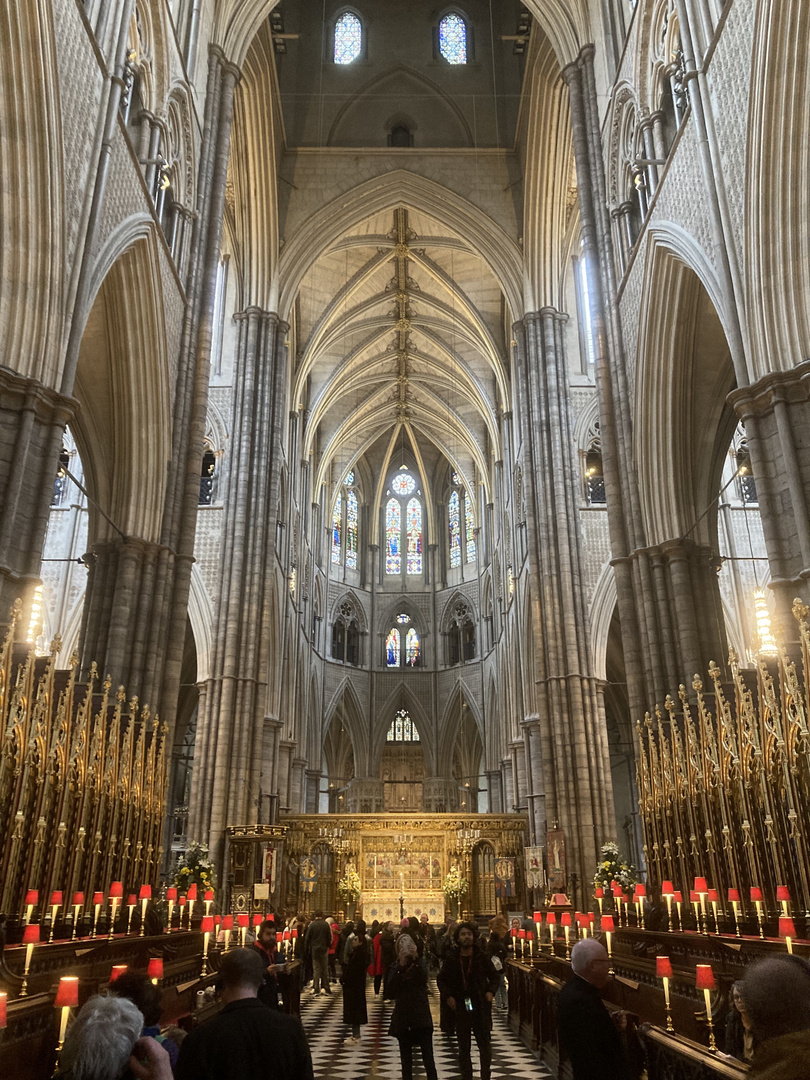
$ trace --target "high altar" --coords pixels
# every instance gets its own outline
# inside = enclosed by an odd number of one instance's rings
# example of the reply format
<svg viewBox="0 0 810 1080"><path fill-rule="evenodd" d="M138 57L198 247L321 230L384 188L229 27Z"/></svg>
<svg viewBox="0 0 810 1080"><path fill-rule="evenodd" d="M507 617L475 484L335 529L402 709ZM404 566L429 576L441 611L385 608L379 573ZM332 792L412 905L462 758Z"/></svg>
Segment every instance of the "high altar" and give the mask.
<svg viewBox="0 0 810 1080"><path fill-rule="evenodd" d="M352 909L337 893L337 883L349 867L356 869L360 879L360 895L356 911L368 921L393 919L426 913L432 922L441 921L448 906L443 891L444 878L455 865L470 884L460 904L463 913L485 917L505 909L523 906L525 887L523 856L527 828L524 814L384 814L300 815L284 817L278 825L231 826L228 830L228 859L232 884L232 909L257 912L272 908L289 912L321 909L331 914Z"/></svg>

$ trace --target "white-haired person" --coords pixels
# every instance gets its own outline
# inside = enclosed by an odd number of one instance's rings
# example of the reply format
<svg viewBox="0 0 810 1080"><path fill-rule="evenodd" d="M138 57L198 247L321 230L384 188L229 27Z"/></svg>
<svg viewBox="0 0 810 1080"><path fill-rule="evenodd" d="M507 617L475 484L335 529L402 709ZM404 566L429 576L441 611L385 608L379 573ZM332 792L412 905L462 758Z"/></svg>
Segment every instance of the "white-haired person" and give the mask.
<svg viewBox="0 0 810 1080"><path fill-rule="evenodd" d="M118 1080L129 1068L141 1080L172 1080L168 1053L151 1038L140 1038L144 1022L143 1015L129 999L113 996L94 996L85 1003L67 1034L59 1063L59 1080Z"/></svg>
<svg viewBox="0 0 810 1080"><path fill-rule="evenodd" d="M388 993L395 1003L388 1034L397 1038L399 1044L403 1080L413 1080L413 1045L419 1045L428 1080L438 1080L433 1051L433 1022L429 1005L427 975L419 959L417 945L409 934L402 933L396 941L397 960L390 969L388 980Z"/></svg>
<svg viewBox="0 0 810 1080"><path fill-rule="evenodd" d="M610 961L604 946L593 938L587 938L577 943L571 951L572 975L557 997L557 1014L559 1043L571 1062L574 1080L593 1080L597 1077L609 1077L613 1080L627 1080L629 1071L619 1034L599 993L610 981Z"/></svg>

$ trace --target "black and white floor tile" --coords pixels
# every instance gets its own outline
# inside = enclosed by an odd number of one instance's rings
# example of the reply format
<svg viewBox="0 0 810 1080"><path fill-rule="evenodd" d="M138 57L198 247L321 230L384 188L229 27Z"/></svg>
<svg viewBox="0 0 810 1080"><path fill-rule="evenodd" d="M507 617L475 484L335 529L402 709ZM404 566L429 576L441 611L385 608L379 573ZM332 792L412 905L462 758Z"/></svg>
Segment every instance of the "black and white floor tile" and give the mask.
<svg viewBox="0 0 810 1080"><path fill-rule="evenodd" d="M316 1080L399 1080L401 1073L398 1041L387 1034L394 1004L374 995L373 982L370 978L367 985L368 1025L363 1027L359 1044L346 1042L349 1031L342 1022L342 998L340 984L332 984L332 995L313 997L309 989L302 994L301 1019L309 1040ZM516 1038L507 1025L505 1013L495 1009L493 1015L492 1045L493 1049L491 1080L551 1080L552 1073ZM460 1080L458 1064L455 1038L442 1033L439 1028L439 999L435 981L431 980L431 1004L434 1021L434 1055L440 1080ZM414 1051L414 1076L417 1080L426 1076L417 1047ZM479 1076L477 1051L473 1040L473 1065L475 1076Z"/></svg>

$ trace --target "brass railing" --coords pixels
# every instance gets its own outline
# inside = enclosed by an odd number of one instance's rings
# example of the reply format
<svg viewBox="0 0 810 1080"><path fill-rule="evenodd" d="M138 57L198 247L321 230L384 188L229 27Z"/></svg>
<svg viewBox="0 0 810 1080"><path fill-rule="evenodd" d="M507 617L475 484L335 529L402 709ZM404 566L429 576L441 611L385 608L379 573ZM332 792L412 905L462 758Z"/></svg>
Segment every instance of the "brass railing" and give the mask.
<svg viewBox="0 0 810 1080"><path fill-rule="evenodd" d="M100 684L94 663L85 685L77 683L77 656L73 656L66 671L55 668L61 640L55 638L48 659L37 658L32 647L23 662L14 665L14 630L22 606L12 608L11 622L0 650L0 876L0 913L20 913L27 889L37 889L43 909L52 890L62 891L67 906L75 892L84 892L89 905L93 891L106 891L112 881L122 881L127 892L142 884L156 884L160 866L166 782L166 729L136 697L127 702L123 686L111 697L109 676Z"/></svg>
<svg viewBox="0 0 810 1080"><path fill-rule="evenodd" d="M810 914L808 842L810 835L810 733L808 729L810 673L810 609L797 599L792 610L798 624L800 653L792 660L784 646L776 656L758 656L756 671L743 671L732 649L729 659L731 683L724 683L718 665L710 664L708 688L696 674L690 696L682 683L676 701L670 696L638 725L637 779L648 872L654 883L672 879L687 898L694 877L704 876L717 891L724 911L728 888L738 889L744 904L752 886L759 887L774 914L776 886L787 885L795 907Z"/></svg>

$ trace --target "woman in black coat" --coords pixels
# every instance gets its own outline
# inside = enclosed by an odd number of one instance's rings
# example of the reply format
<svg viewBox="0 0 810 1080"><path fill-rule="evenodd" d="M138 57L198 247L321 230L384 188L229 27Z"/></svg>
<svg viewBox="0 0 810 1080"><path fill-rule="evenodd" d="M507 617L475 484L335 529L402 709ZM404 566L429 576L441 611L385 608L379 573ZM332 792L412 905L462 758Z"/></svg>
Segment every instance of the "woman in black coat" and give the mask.
<svg viewBox="0 0 810 1080"><path fill-rule="evenodd" d="M413 1072L413 1044L420 1046L428 1080L437 1080L437 1072L434 1059L432 1038L433 1034L433 1023L429 1005L427 977L419 960L417 947L410 935L402 934L397 940L398 960L389 973L389 995L396 1001L388 1034L397 1038L399 1042L403 1080L412 1080Z"/></svg>
<svg viewBox="0 0 810 1080"><path fill-rule="evenodd" d="M369 962L369 944L366 935L366 923L362 920L358 920L353 933L347 940L341 980L343 988L343 1022L351 1027L352 1033L347 1042L357 1044L360 1040L360 1026L368 1023L366 1000L366 979Z"/></svg>

